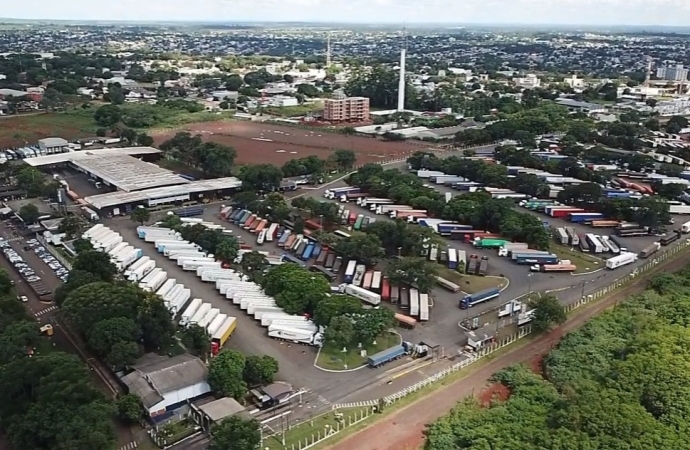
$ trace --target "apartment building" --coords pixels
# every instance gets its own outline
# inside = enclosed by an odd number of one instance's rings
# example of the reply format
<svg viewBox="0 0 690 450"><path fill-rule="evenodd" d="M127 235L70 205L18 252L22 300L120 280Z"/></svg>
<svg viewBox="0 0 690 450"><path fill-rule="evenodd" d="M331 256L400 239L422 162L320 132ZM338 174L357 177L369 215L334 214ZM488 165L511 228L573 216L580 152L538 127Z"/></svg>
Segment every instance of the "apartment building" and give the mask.
<svg viewBox="0 0 690 450"><path fill-rule="evenodd" d="M675 66L664 66L657 68L657 77L664 80L677 81L687 81L688 77L689 69L685 68L682 64L679 64Z"/></svg>
<svg viewBox="0 0 690 450"><path fill-rule="evenodd" d="M332 99L326 99L324 103L324 111L323 116L325 120L336 122L359 122L369 120L369 115L370 111L369 104L369 98L363 97L339 97Z"/></svg>

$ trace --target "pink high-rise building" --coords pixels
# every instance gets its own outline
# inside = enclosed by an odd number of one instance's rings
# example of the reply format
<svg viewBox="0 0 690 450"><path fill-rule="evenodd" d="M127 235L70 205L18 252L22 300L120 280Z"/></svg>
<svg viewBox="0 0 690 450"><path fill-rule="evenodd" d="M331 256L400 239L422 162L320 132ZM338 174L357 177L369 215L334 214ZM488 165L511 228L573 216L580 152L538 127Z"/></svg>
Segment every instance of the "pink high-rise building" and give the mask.
<svg viewBox="0 0 690 450"><path fill-rule="evenodd" d="M361 122L369 120L369 98L363 97L339 97L341 98L326 99L324 103L324 111L323 115L325 120L336 122Z"/></svg>

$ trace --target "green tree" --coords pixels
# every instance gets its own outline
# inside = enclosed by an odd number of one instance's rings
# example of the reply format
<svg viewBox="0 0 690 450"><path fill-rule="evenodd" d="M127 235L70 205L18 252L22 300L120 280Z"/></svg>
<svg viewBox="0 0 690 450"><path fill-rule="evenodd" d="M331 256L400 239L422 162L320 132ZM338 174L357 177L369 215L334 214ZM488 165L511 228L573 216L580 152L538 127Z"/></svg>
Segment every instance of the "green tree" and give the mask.
<svg viewBox="0 0 690 450"><path fill-rule="evenodd" d="M256 165L250 165L241 167L239 178L242 180L243 185L243 189L253 191L260 191L269 192L279 189L283 176L282 171L278 167L268 164L260 164Z"/></svg>
<svg viewBox="0 0 690 450"><path fill-rule="evenodd" d="M330 292L330 286L324 277L316 276L305 268L291 264L285 264L271 268L263 278L262 282L266 293L276 298L277 304L289 314L297 314L313 311L321 301L325 299Z"/></svg>
<svg viewBox="0 0 690 450"><path fill-rule="evenodd" d="M85 285L102 281L99 276L89 272L77 269L73 269L68 276L67 282L59 286L58 287L55 292L54 300L57 306L61 306L70 293L80 287Z"/></svg>
<svg viewBox="0 0 690 450"><path fill-rule="evenodd" d="M234 148L211 142L207 142L199 146L197 150L199 163L199 167L203 170L206 176L214 178L226 177L231 175L234 162L237 154Z"/></svg>
<svg viewBox="0 0 690 450"><path fill-rule="evenodd" d="M239 244L236 238L232 237L225 237L217 246L214 253L216 257L227 263L232 263L237 256L239 249Z"/></svg>
<svg viewBox="0 0 690 450"><path fill-rule="evenodd" d="M542 295L530 299L530 308L534 310L532 324L533 328L537 331L547 331L555 325L561 325L567 318L565 310L558 298L552 295Z"/></svg>
<svg viewBox="0 0 690 450"><path fill-rule="evenodd" d="M274 358L267 355L261 356L251 355L246 357L246 360L243 373L243 379L249 386L266 385L272 383L279 369L278 362Z"/></svg>
<svg viewBox="0 0 690 450"><path fill-rule="evenodd" d="M112 263L108 254L104 252L92 251L88 251L78 255L73 265L73 270L79 270L92 273L104 281L112 281L117 271L117 267Z"/></svg>
<svg viewBox="0 0 690 450"><path fill-rule="evenodd" d="M78 255L85 252L91 251L93 250L93 246L90 241L87 240L87 239L79 238L75 240L72 244L75 250Z"/></svg>
<svg viewBox="0 0 690 450"><path fill-rule="evenodd" d="M12 289L13 283L12 279L8 273L4 268L0 268L0 294L6 294L10 293Z"/></svg>
<svg viewBox="0 0 690 450"><path fill-rule="evenodd" d="M107 363L116 368L121 368L127 365L132 365L141 354L138 344L135 342L120 341L114 344L104 359Z"/></svg>
<svg viewBox="0 0 690 450"><path fill-rule="evenodd" d="M256 281L260 280L265 270L269 267L269 263L264 255L258 252L250 252L242 255L242 259L241 264L243 272L249 276L252 281Z"/></svg>
<svg viewBox="0 0 690 450"><path fill-rule="evenodd" d="M212 360L209 369L208 381L211 388L220 395L231 397L238 399L244 396L247 391L247 386L243 379L243 373L245 365L245 356L235 350L224 349L217 354Z"/></svg>
<svg viewBox="0 0 690 450"><path fill-rule="evenodd" d="M71 216L64 217L60 223L58 229L58 233L64 233L70 238L74 236L79 232L80 228L80 221L76 216L70 215Z"/></svg>
<svg viewBox="0 0 690 450"><path fill-rule="evenodd" d="M23 320L14 322L4 328L0 334L0 364L6 364L13 360L26 357L27 348L32 348L40 342L41 336L37 325L35 321Z"/></svg>
<svg viewBox="0 0 690 450"><path fill-rule="evenodd" d="M136 139L136 143L141 146L151 146L154 144L154 140L151 136L144 132L142 132L137 134Z"/></svg>
<svg viewBox="0 0 690 450"><path fill-rule="evenodd" d="M143 410L141 401L135 394L126 394L119 397L116 402L118 416L123 420L130 423L137 423L143 416Z"/></svg>
<svg viewBox="0 0 690 450"><path fill-rule="evenodd" d="M195 324L190 324L184 331L182 340L185 346L193 351L198 356L204 360L210 353L211 348L209 336L205 329Z"/></svg>
<svg viewBox="0 0 690 450"><path fill-rule="evenodd" d="M319 96L319 91L314 85L310 84L303 84L305 83L297 85L297 93L305 96L306 97L314 98Z"/></svg>
<svg viewBox="0 0 690 450"><path fill-rule="evenodd" d="M353 330L358 342L367 345L372 343L385 331L393 327L395 323L394 312L387 308L381 308L368 310L356 317L353 323Z"/></svg>
<svg viewBox="0 0 690 450"><path fill-rule="evenodd" d="M340 169L344 170L348 170L352 168L356 162L356 156L354 152L350 150L337 150L334 154L334 158L335 162Z"/></svg>
<svg viewBox="0 0 690 450"><path fill-rule="evenodd" d="M94 118L97 123L101 126L107 128L111 127L117 124L121 120L122 116L122 110L118 106L112 105L103 105L97 109L94 113Z"/></svg>
<svg viewBox="0 0 690 450"><path fill-rule="evenodd" d="M99 357L103 358L107 356L115 345L120 342L136 342L140 337L141 331L137 323L132 319L125 317L113 317L111 318L102 320L96 323L91 327L86 335L88 345Z"/></svg>
<svg viewBox="0 0 690 450"><path fill-rule="evenodd" d="M333 317L326 330L324 335L326 342L337 348L347 348L352 344L356 336L352 318L342 316Z"/></svg>
<svg viewBox="0 0 690 450"><path fill-rule="evenodd" d="M131 220L142 225L146 222L150 220L151 215L149 209L142 207L138 207L133 209L132 213L130 215Z"/></svg>
<svg viewBox="0 0 690 450"><path fill-rule="evenodd" d="M337 246L336 250L346 259L355 259L368 266L373 266L377 264L380 259L384 257L384 252L381 241L378 237L370 234L362 234L356 233L350 239L342 240Z"/></svg>
<svg viewBox="0 0 690 450"><path fill-rule="evenodd" d="M19 211L19 215L24 222L28 224L33 224L39 219L40 213L36 205L30 203L22 206Z"/></svg>
<svg viewBox="0 0 690 450"><path fill-rule="evenodd" d="M394 284L406 284L414 286L418 288L420 292L427 293L436 285L436 278L439 272L438 264L432 263L423 258L403 257L391 261L386 268L386 274Z"/></svg>
<svg viewBox="0 0 690 450"><path fill-rule="evenodd" d="M137 135L138 135L136 131L130 128L123 128L120 132L120 138L124 139L129 145L133 145L136 141Z"/></svg>
<svg viewBox="0 0 690 450"><path fill-rule="evenodd" d="M214 427L211 433L211 441L208 450L254 450L258 448L261 442L261 433L259 423L253 419L246 419L239 416L232 416L222 421L220 425Z"/></svg>
<svg viewBox="0 0 690 450"><path fill-rule="evenodd" d="M313 319L315 323L321 326L327 326L334 317L345 316L351 316L359 314L363 311L362 305L360 300L348 295L332 295L329 297L324 299L316 306Z"/></svg>

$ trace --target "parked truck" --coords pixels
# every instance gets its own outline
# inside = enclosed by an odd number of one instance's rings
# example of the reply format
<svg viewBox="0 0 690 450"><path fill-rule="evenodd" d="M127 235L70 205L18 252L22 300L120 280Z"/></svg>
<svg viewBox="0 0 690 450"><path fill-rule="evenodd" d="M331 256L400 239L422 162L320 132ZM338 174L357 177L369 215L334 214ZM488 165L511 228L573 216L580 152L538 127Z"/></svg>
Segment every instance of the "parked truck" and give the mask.
<svg viewBox="0 0 690 450"><path fill-rule="evenodd" d="M529 265L540 264L551 265L559 263L559 257L555 254L538 255L532 254L518 254L514 261L519 265Z"/></svg>
<svg viewBox="0 0 690 450"><path fill-rule="evenodd" d="M202 304L203 300L199 298L194 298L190 303L184 311L181 316L179 323L180 326L185 327L189 324L191 319L197 311Z"/></svg>
<svg viewBox="0 0 690 450"><path fill-rule="evenodd" d="M372 368L376 368L403 357L410 354L412 347L411 343L404 342L403 343L382 351L370 356L367 361L368 366Z"/></svg>
<svg viewBox="0 0 690 450"><path fill-rule="evenodd" d="M161 270L161 271L147 281L143 281L139 284L142 289L149 292L155 292L167 279L167 272Z"/></svg>
<svg viewBox="0 0 690 450"><path fill-rule="evenodd" d="M622 266L630 264L636 262L638 259L638 254L631 252L622 252L620 255L609 258L606 262L606 268L612 270Z"/></svg>
<svg viewBox="0 0 690 450"><path fill-rule="evenodd" d="M370 291L366 289L360 287L353 284L341 284L340 289L341 293L344 293L360 299L361 300L372 305L377 306L381 303L381 296L378 294Z"/></svg>
<svg viewBox="0 0 690 450"><path fill-rule="evenodd" d="M211 340L211 352L214 356L217 355L235 329L237 324L237 321L235 317L228 316L221 325L216 332L212 335Z"/></svg>
<svg viewBox="0 0 690 450"><path fill-rule="evenodd" d="M655 253L661 248L661 244L658 242L654 242L642 250L639 255L641 259L642 258L645 259L649 257Z"/></svg>
<svg viewBox="0 0 690 450"><path fill-rule="evenodd" d="M483 238L485 239L479 238L475 238L473 245L478 248L487 249L497 249L502 247L511 242L507 240L501 239Z"/></svg>
<svg viewBox="0 0 690 450"><path fill-rule="evenodd" d="M137 282L141 280L157 267L154 260L148 260L143 264L135 269L133 269L127 279L132 282Z"/></svg>
<svg viewBox="0 0 690 450"><path fill-rule="evenodd" d="M268 327L268 336L272 338L295 343L312 346L321 347L323 344L323 334L319 332L315 332L287 326L276 326L272 325Z"/></svg>
<svg viewBox="0 0 690 450"><path fill-rule="evenodd" d="M490 288L474 294L467 295L460 300L459 305L460 309L468 309L476 305L490 300L499 296L500 294L500 288Z"/></svg>
<svg viewBox="0 0 690 450"><path fill-rule="evenodd" d="M578 269L576 265L560 262L562 263L556 264L545 264L541 265L537 264L531 266L530 270L534 272L572 272Z"/></svg>
<svg viewBox="0 0 690 450"><path fill-rule="evenodd" d="M661 246L667 246L679 239L681 235L680 231L675 231L661 238L659 242L660 242Z"/></svg>

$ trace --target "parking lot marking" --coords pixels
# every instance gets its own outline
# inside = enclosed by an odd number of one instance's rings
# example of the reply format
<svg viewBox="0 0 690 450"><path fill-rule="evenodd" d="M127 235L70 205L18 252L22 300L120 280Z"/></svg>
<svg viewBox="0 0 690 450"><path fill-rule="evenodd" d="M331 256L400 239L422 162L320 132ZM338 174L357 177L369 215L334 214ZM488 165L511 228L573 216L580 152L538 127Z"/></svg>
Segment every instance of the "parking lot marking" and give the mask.
<svg viewBox="0 0 690 450"><path fill-rule="evenodd" d="M137 448L138 446L137 442L133 441L119 448L121 449L118 450L129 450Z"/></svg>
<svg viewBox="0 0 690 450"><path fill-rule="evenodd" d="M39 311L34 314L37 317L47 313L55 310L59 308L55 305L49 307Z"/></svg>

